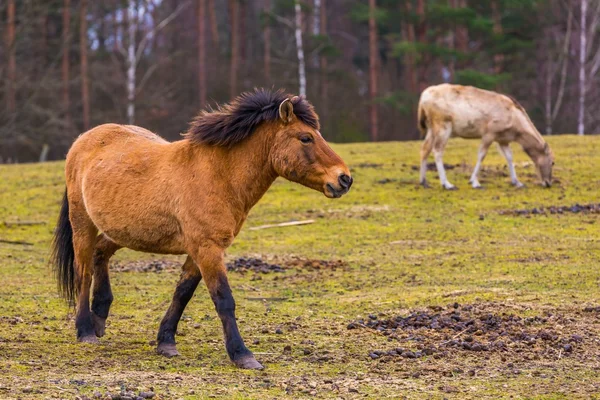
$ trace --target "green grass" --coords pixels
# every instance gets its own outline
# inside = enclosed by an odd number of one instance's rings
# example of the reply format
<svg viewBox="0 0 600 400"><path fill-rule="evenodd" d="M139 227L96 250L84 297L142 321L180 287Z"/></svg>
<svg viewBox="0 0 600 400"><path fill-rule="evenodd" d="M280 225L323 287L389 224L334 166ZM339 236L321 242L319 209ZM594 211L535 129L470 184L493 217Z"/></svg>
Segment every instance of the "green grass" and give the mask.
<svg viewBox="0 0 600 400"><path fill-rule="evenodd" d="M558 181L550 190L540 187L526 155L515 147L517 172L526 189L511 188L503 159L493 151L484 162L483 190L472 190L467 183L479 144L475 141L451 140L444 162L461 166L447 172L449 179L461 189L455 192L441 191L434 171L427 174L434 188L426 191L416 185L419 142L334 145L352 170L355 182L351 192L340 200L327 200L323 195L279 179L250 214L246 225L228 252L228 258L250 254L281 258L291 254L314 259L344 259L349 268L332 271L297 270L261 275L230 273L229 277L237 303L237 314L243 338L266 368L263 372L241 371L230 365L224 349L221 326L205 288L201 285L181 320L178 344L182 357L167 360L156 355L152 343L179 276L174 272L152 273L116 272L111 275L115 299L105 335L98 346L76 344L72 312L58 296L47 262L49 245L64 187L63 163L0 166L0 240L28 242L32 245L0 243L0 398L60 398L120 392L123 388L153 389L160 398L386 398L521 398L554 399L589 398L600 391L598 337L590 340L591 354L526 362L517 359L520 374L508 373L499 355L459 354L438 360L430 357L415 360L401 358L385 363L369 359L368 350L389 347L386 338L367 330L346 330L347 323L373 312L392 316L425 306L494 301L504 305L526 306L533 315L543 309L569 311L600 303L600 243L598 214L535 215L530 217L501 215L502 210L599 202L600 178L600 137L549 137L556 159L555 176ZM251 231L248 227L297 219L316 219L312 225ZM123 250L114 260L150 259L155 256ZM600 331L600 317L587 322L594 334ZM475 376L451 371L476 369ZM13 225L18 221L43 222L35 225ZM375 169L363 163L382 164Z"/></svg>

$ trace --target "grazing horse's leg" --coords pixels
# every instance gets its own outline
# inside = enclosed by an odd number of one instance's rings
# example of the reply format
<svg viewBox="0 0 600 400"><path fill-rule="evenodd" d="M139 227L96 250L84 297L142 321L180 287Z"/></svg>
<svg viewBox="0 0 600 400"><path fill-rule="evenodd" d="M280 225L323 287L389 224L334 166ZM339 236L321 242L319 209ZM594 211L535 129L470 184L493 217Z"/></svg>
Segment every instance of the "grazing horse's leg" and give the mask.
<svg viewBox="0 0 600 400"><path fill-rule="evenodd" d="M109 259L121 247L102 234L98 239L94 253L93 259L94 267L93 292L92 311L92 319L94 326L96 336L100 337L104 336L105 330L105 325L111 303L113 299L109 277Z"/></svg>
<svg viewBox="0 0 600 400"><path fill-rule="evenodd" d="M421 148L420 155L421 162L420 173L420 185L426 188L430 187L426 180L427 164L427 159L432 149L433 137L431 129L428 129L426 136Z"/></svg>
<svg viewBox="0 0 600 400"><path fill-rule="evenodd" d="M92 260L95 243L98 230L93 224L86 212L82 202L73 201L71 195L69 195L70 207L70 219L73 231L73 246L75 257L75 261L76 283L78 291L77 310L75 323L77 330L77 337L80 342L94 343L98 342L94 329L90 308L89 300L93 269Z"/></svg>
<svg viewBox="0 0 600 400"><path fill-rule="evenodd" d="M482 163L487 154L489 147L493 141L493 137L483 135L482 142L478 152L478 158L477 162L475 166L469 182L472 184L472 187L477 189L482 187L478 180L478 174Z"/></svg>
<svg viewBox="0 0 600 400"><path fill-rule="evenodd" d="M182 268L182 272L179 283L177 285L171 304L160 325L157 340L157 352L168 357L178 356L179 354L176 349L175 335L177 330L178 323L187 304L193 295L202 277L199 269L190 256L188 256Z"/></svg>
<svg viewBox="0 0 600 400"><path fill-rule="evenodd" d="M242 339L237 326L235 314L235 302L226 275L226 268L223 261L224 249L216 245L212 247L202 247L195 258L196 263L199 267L215 306L217 312L222 322L224 332L226 349L231 360L239 367L249 369L263 369L263 367L254 357L252 353L245 345Z"/></svg>
<svg viewBox="0 0 600 400"><path fill-rule="evenodd" d="M524 187L524 185L518 180L514 166L513 161L513 154L511 149L508 144L499 144L499 150L504 156L507 162L511 179L511 184L518 188Z"/></svg>
<svg viewBox="0 0 600 400"><path fill-rule="evenodd" d="M434 134L434 140L433 149L436 166L438 173L440 181L443 187L448 190L456 190L456 187L448 181L445 170L443 162L443 152L448 140L450 137L452 132L452 128L451 124L447 122L443 128L437 127L433 129L438 129L437 135Z"/></svg>

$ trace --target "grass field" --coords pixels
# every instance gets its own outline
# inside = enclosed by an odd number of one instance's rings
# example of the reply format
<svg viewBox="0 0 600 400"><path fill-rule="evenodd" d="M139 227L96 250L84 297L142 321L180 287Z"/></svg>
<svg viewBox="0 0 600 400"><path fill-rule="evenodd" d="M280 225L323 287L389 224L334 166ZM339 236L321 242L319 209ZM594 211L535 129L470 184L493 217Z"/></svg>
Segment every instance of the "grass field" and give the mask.
<svg viewBox="0 0 600 400"><path fill-rule="evenodd" d="M522 151L515 147L517 172L526 189L511 188L504 161L494 150L486 159L481 180L485 190L471 190L467 181L476 156L477 141L452 140L448 146L444 162L453 166L448 178L461 189L453 192L441 191L435 172L428 172L434 188L426 190L416 185L419 142L334 145L351 168L356 182L349 194L339 200L327 200L323 195L279 179L251 213L243 230L228 251L228 260L250 255L284 265L295 256L311 260L344 260L339 268L289 268L282 272L230 272L229 277L237 303L237 315L243 338L267 369L259 372L238 370L229 362L224 349L221 325L205 288L202 284L183 315L177 339L181 357L166 360L155 353L154 342L160 320L168 307L179 273L170 267L160 272L112 272L114 299L106 335L98 346L76 344L72 310L59 298L47 261L49 245L64 187L63 163L0 166L0 241L0 301L0 398L66 398L103 396L153 391L157 398L417 398L522 398L551 399L600 398L600 213L579 213L517 215L503 211L600 202L600 137L549 137L556 158L555 185L549 190L537 185L534 168ZM454 323L453 315L485 325L474 331L455 326L445 327L409 325L392 331L368 328L388 319L413 313L418 320L441 316ZM123 250L113 259L121 268L136 260L183 260ZM314 218L315 224L250 231L251 226ZM487 349L471 349L469 343L482 343ZM400 356L389 350L402 348Z"/></svg>

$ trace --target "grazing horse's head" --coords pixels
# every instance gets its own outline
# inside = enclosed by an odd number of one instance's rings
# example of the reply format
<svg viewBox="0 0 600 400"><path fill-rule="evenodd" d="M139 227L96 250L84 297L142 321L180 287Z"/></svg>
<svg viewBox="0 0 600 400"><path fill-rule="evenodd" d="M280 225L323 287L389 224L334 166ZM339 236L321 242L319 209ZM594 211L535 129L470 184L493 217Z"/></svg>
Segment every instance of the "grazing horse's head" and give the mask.
<svg viewBox="0 0 600 400"><path fill-rule="evenodd" d="M271 91L263 89L256 89L252 92L244 93L228 104L219 106L217 110L203 111L192 123L185 137L196 143L231 148L253 136L256 131L261 130L260 136L268 147L263 153L269 157L268 162L277 175L319 191L331 198L339 198L349 190L353 182L348 168L343 161L329 146L319 132L319 120L311 104L302 97L288 95L281 91Z"/></svg>
<svg viewBox="0 0 600 400"><path fill-rule="evenodd" d="M547 188L551 187L552 183L552 172L554 164L554 156L552 152L547 143L544 143L543 148L538 150L539 149L525 149L525 150L535 164L539 176L542 182L542 185Z"/></svg>
<svg viewBox="0 0 600 400"><path fill-rule="evenodd" d="M349 191L353 181L348 168L342 159L329 146L319 131L318 119L311 106L302 98L296 96L283 100L279 105L277 127L271 153L271 162L276 173L285 178L321 192L331 198L338 198ZM297 116L294 111L295 104L301 113L312 113L312 119L305 116Z"/></svg>

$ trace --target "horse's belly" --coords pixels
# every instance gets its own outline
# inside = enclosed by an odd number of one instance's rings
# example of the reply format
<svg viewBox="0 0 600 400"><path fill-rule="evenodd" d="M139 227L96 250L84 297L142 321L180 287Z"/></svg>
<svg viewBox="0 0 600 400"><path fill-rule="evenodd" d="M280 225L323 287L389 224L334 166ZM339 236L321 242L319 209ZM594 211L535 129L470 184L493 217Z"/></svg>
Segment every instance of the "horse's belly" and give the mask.
<svg viewBox="0 0 600 400"><path fill-rule="evenodd" d="M103 229L99 226L101 232L107 236L113 241L121 246L129 248L133 250L145 252L168 254L181 254L185 253L179 233L172 230L159 227L143 232L139 232L144 227L133 227L133 230L129 227Z"/></svg>
<svg viewBox="0 0 600 400"><path fill-rule="evenodd" d="M183 246L183 237L178 220L173 213L165 209L164 199L160 198L150 199L134 187L112 187L108 182L103 185L94 185L93 191L91 187L84 187L84 195L86 210L92 221L97 228L117 244L135 250L147 252L175 254L181 254L185 252Z"/></svg>

